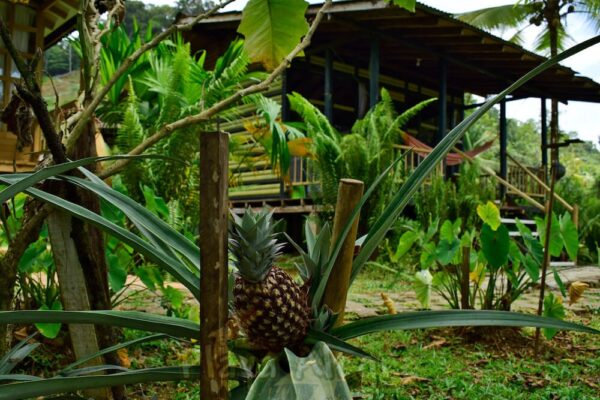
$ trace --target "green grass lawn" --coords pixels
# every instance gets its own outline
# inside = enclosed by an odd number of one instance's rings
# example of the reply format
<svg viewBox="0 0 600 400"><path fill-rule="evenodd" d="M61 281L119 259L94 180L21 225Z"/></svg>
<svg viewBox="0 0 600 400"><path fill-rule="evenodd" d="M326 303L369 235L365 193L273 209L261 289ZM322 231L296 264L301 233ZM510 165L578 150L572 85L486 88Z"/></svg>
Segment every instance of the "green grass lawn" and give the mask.
<svg viewBox="0 0 600 400"><path fill-rule="evenodd" d="M374 361L345 356L339 356L350 387L356 399L600 399L600 336L566 332L559 333L552 341L543 340L540 354L536 356L533 350L533 329L503 330L487 328L483 329L449 329L414 331L400 331L374 334L352 340L353 344L362 348L379 359ZM200 348L197 344L170 340L145 343L128 349L132 369L174 365L198 365ZM349 299L375 308L380 312L386 311L378 295L384 292L397 298L412 295L407 276L382 271L376 268L368 268L354 284ZM182 382L146 385L129 385L128 390L131 399L199 400L199 386L197 382ZM22 366L25 373L39 373L47 376L69 361L70 356L56 356L59 352L46 342L33 357L34 362L26 361ZM600 309L588 308L585 312L569 313L568 319L600 329ZM142 332L124 330L124 341L146 335ZM129 301L131 307L143 309L149 305L134 298ZM405 309L410 306L398 302L398 308Z"/></svg>

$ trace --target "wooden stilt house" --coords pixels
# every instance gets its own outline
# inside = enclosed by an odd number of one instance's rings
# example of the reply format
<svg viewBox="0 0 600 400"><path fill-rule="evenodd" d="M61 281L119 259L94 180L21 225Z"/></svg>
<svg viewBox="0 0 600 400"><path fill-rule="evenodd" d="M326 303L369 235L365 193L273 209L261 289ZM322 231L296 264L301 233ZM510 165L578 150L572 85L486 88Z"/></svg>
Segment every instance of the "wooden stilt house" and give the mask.
<svg viewBox="0 0 600 400"><path fill-rule="evenodd" d="M292 118L286 94L297 91L320 108L333 124L343 132L379 100L380 87L385 87L401 111L429 98L438 97L437 106L428 107L408 127L408 132L422 143L432 147L464 118L466 107L464 99L467 93L485 97L498 93L527 72L543 62L545 58L465 23L444 12L418 3L414 13L392 6L385 0L336 1L319 27L304 57L295 60L282 78L281 87L271 94L281 102L284 121ZM544 182L548 166L546 99L555 98L565 104L569 101L600 102L600 84L564 66L556 66L527 83L501 104L499 125L500 161L499 176L514 183L507 193L527 192L542 199L545 195ZM242 172L249 178L240 180L230 193L233 208L267 203L276 206L276 212L307 211L308 199L293 199L293 186L309 184L304 180L311 176L300 158L287 180L279 177L264 163L258 166L232 164L235 173ZM527 170L508 161L507 146L506 101L533 97L540 99L541 125L540 149L542 163ZM206 50L210 62L225 50L229 42L238 36L236 29L241 18L241 12L229 12L216 15L197 24L194 29L186 34L193 51ZM235 136L247 135L241 123L222 127ZM308 10L309 17L317 12L319 5L311 5ZM427 148L415 154L421 157ZM251 185L253 190L241 190Z"/></svg>
<svg viewBox="0 0 600 400"><path fill-rule="evenodd" d="M0 0L0 16L7 25L17 48L24 53L27 58L31 58L37 49L45 49L54 44L74 28L78 0ZM43 142L40 132L36 129L31 142L21 149L17 149L17 138L13 133L9 132L5 124L0 124L0 172L9 172L29 170L35 166L37 161L37 155L43 148ZM2 42L0 42L0 99L3 108L8 102L15 84L20 78L20 74Z"/></svg>

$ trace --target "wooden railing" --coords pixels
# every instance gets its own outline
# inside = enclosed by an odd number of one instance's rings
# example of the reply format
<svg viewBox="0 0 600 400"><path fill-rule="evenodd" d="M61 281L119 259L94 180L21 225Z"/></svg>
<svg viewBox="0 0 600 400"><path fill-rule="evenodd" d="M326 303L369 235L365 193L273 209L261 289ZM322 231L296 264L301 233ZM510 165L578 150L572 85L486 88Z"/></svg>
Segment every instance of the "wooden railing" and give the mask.
<svg viewBox="0 0 600 400"><path fill-rule="evenodd" d="M425 158L432 150L427 148L418 148L413 146L401 145L392 145L397 152L397 156L402 154L402 163L406 174L412 172ZM430 182L431 178L444 175L444 165L440 162L431 174L427 178L425 183Z"/></svg>
<svg viewBox="0 0 600 400"><path fill-rule="evenodd" d="M507 181L509 182L522 192L526 193L531 197L544 199L546 195L546 190L540 182L545 182L545 175L543 169L530 167L526 170L520 165L513 163L508 164ZM519 194L508 188L507 193L512 194Z"/></svg>

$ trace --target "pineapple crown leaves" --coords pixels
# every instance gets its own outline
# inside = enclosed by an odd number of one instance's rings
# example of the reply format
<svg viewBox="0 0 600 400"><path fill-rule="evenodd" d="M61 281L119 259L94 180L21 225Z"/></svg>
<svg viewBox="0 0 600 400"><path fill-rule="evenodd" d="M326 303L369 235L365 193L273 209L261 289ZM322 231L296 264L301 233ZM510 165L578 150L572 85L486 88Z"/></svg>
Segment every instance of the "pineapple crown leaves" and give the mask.
<svg viewBox="0 0 600 400"><path fill-rule="evenodd" d="M273 213L265 209L255 212L248 208L242 217L240 217L232 213L232 221L229 228L230 235L229 244L229 250L236 260L235 264L240 274L247 280L253 282L258 282L263 281L273 265L275 258L280 254L284 244L278 243L275 231L280 221L273 223Z"/></svg>
<svg viewBox="0 0 600 400"><path fill-rule="evenodd" d="M323 226L318 234L315 233L308 222L305 223L305 234L307 246L307 252L286 234L288 240L301 256L303 261L300 265L297 262L296 266L304 282L311 281L311 288L309 292L309 297L312 298L313 292L319 285L322 276L322 272L329 261L330 255L332 233L328 223Z"/></svg>
<svg viewBox="0 0 600 400"><path fill-rule="evenodd" d="M319 311L315 313L316 317L312 323L312 327L314 330L326 332L330 331L333 327L337 320L339 313L335 313L325 304Z"/></svg>

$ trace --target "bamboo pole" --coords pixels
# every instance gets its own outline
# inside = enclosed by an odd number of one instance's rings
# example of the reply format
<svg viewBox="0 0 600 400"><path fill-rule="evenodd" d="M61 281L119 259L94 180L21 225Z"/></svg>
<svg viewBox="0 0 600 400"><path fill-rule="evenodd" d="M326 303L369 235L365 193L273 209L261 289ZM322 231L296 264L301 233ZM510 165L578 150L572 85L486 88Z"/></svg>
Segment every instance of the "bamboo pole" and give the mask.
<svg viewBox="0 0 600 400"><path fill-rule="evenodd" d="M200 163L200 177L202 184L200 195L201 214L200 235L201 260L202 270L200 278L200 306L201 330L200 334L201 356L201 398L208 400L225 400L228 396L228 350L227 346L228 294L228 167L228 134L220 132L216 133L203 132L201 136Z"/></svg>
<svg viewBox="0 0 600 400"><path fill-rule="evenodd" d="M323 302L335 313L339 314L335 325L338 326L343 323L344 313L352 268L356 238L358 229L359 216L357 216L353 223L352 227L344 241L342 247L333 267L324 295ZM340 236L344 227L349 219L352 212L358 204L363 194L364 184L362 181L351 179L341 179L339 187L333 226L332 243L335 243Z"/></svg>
<svg viewBox="0 0 600 400"><path fill-rule="evenodd" d="M531 177L543 188L548 192L550 191L550 187L537 176L532 172L525 166L518 161L509 154L507 154L510 159L519 167L522 169ZM555 199L559 201L570 213L574 214L574 207L569 204L566 200L556 193L554 193Z"/></svg>
<svg viewBox="0 0 600 400"><path fill-rule="evenodd" d="M527 194L523 192L516 187L500 177L496 175L495 171L490 168L480 164L478 164L481 169L489 175L505 186L510 189L523 198L528 201L537 208L541 211L546 211L545 207ZM454 150L456 152L469 161L469 162L476 163L476 160L455 147Z"/></svg>

